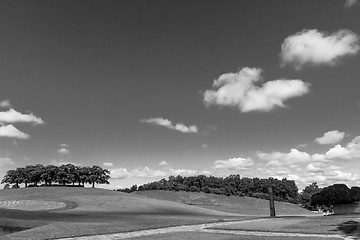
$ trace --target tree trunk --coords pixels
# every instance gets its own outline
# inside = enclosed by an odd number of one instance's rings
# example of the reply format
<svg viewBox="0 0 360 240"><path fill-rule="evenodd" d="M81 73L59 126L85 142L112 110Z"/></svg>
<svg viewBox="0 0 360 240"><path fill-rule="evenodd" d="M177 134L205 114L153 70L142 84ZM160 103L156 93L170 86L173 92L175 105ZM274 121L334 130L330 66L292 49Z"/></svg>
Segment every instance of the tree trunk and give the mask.
<svg viewBox="0 0 360 240"><path fill-rule="evenodd" d="M95 186L95 182L92 182L92 188L96 187Z"/></svg>
<svg viewBox="0 0 360 240"><path fill-rule="evenodd" d="M25 182L25 188L27 188L27 182Z"/></svg>

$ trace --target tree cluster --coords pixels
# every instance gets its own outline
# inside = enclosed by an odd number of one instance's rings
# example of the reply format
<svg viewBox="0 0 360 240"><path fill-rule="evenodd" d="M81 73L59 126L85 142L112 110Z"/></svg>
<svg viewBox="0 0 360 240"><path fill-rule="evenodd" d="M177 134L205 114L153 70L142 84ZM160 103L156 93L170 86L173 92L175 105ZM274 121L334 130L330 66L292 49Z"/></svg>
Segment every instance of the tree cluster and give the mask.
<svg viewBox="0 0 360 240"><path fill-rule="evenodd" d="M357 202L360 201L360 187L353 187L350 189L344 184L336 184L323 188L320 192L316 193L311 196L311 205L314 206L325 206L329 207L334 204L349 203Z"/></svg>
<svg viewBox="0 0 360 240"><path fill-rule="evenodd" d="M91 184L94 189L95 184L109 184L110 174L109 170L96 166L91 167L87 166L82 167L69 164L59 166L51 165L44 166L40 164L36 165L29 165L24 167L20 167L14 170L8 170L1 183L14 184L14 186L18 188L20 184L25 184L25 187L32 186L38 186L38 184L44 183L45 186L51 186L55 183L65 186L69 184L75 185L76 182L80 186L84 186L85 182Z"/></svg>
<svg viewBox="0 0 360 240"><path fill-rule="evenodd" d="M133 187L124 189L118 189L118 191L131 192L135 191L154 190L182 191L195 192L203 192L231 196L229 195L246 196L268 199L268 190L269 186L273 186L273 192L276 200L281 201L286 201L295 203L297 201L298 193L298 189L294 181L285 179L280 180L272 178L267 179L253 178L241 178L239 174L235 175L231 175L225 178L219 177L201 175L188 177L178 176L170 176L168 180L164 179L139 186L134 185Z"/></svg>
<svg viewBox="0 0 360 240"><path fill-rule="evenodd" d="M302 192L299 196L299 201L302 207L303 207L309 210L314 210L318 209L316 207L311 205L311 196L321 191L322 189L317 186L319 185L315 182L313 182L313 183L305 187Z"/></svg>

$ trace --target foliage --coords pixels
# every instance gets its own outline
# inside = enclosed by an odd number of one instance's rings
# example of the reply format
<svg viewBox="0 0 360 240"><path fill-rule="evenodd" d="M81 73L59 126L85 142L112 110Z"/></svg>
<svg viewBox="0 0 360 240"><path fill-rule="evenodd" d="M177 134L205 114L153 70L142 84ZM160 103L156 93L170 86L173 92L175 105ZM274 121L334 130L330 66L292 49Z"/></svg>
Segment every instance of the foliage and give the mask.
<svg viewBox="0 0 360 240"><path fill-rule="evenodd" d="M359 202L360 200L360 187L354 186L356 187L353 187L350 189L350 193L352 198L352 201L357 202Z"/></svg>
<svg viewBox="0 0 360 240"><path fill-rule="evenodd" d="M68 184L75 185L76 182L80 186L84 186L85 182L91 184L94 189L95 184L109 184L110 174L109 170L97 166L87 167L89 166L82 167L69 164L58 166L50 165L44 166L40 164L36 165L30 165L23 167L18 168L14 170L9 170L6 174L1 182L2 183L14 184L15 188L18 188L20 184L24 183L27 188L29 183L29 186L37 186L43 182L45 186L52 186L53 183L57 183L64 186Z"/></svg>
<svg viewBox="0 0 360 240"><path fill-rule="evenodd" d="M280 180L272 178L267 179L253 178L241 178L239 174L231 175L224 178L219 177L202 175L186 177L180 176L170 176L168 180L164 179L139 186L123 189L118 189L118 191L129 192L137 191L154 190L181 191L210 193L220 195L224 195L249 196L261 198L267 198L269 185L273 187L274 196L275 200L281 201L296 202L298 195L298 189L294 181L285 179Z"/></svg>
<svg viewBox="0 0 360 240"><path fill-rule="evenodd" d="M311 196L311 206L321 206L323 205L329 207L334 204L346 203L350 203L354 202L353 198L351 194L351 190L344 184L335 184L330 186L323 188L320 192L316 193ZM355 190L353 190L353 193L358 192Z"/></svg>
<svg viewBox="0 0 360 240"><path fill-rule="evenodd" d="M314 206L311 206L311 199L312 195L317 193L321 191L321 188L319 188L316 182L313 182L313 183L305 187L300 195L299 194L299 199L301 206L310 210L315 210Z"/></svg>

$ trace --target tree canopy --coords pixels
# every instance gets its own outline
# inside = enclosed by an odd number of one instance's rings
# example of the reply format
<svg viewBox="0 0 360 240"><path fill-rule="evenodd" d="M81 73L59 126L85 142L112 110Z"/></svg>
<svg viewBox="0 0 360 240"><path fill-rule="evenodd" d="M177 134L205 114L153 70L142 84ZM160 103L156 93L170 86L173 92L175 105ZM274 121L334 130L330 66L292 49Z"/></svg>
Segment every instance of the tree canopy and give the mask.
<svg viewBox="0 0 360 240"><path fill-rule="evenodd" d="M360 201L360 188L358 187L353 187L350 189L344 184L336 184L323 188L320 192L316 193L311 196L311 205L314 206L323 206L321 205L328 206L328 207L334 204L349 203Z"/></svg>
<svg viewBox="0 0 360 240"><path fill-rule="evenodd" d="M268 199L268 187L272 185L274 194L276 200L281 201L297 202L298 188L293 180L288 180L285 178L281 180L270 178L266 179L254 178L241 178L239 174L235 175L231 175L224 178L220 177L208 176L202 175L186 177L180 176L170 176L168 180L164 179L139 186L140 187L134 186L129 189L119 189L119 191L132 192L132 191L157 190L182 191L201 192L225 195L230 196L230 195L247 196Z"/></svg>
<svg viewBox="0 0 360 240"><path fill-rule="evenodd" d="M110 174L109 170L100 167L95 165L91 167L85 166L76 166L72 164L68 164L59 166L50 165L44 166L40 164L36 165L28 165L24 167L20 167L14 170L9 170L4 177L0 183L16 184L14 185L19 188L19 184L25 184L26 188L30 183L34 186L38 186L38 184L44 183L45 186L52 186L53 183L57 183L61 185L65 186L69 184L75 185L76 182L80 186L84 186L85 182L91 184L94 189L95 184L109 184Z"/></svg>

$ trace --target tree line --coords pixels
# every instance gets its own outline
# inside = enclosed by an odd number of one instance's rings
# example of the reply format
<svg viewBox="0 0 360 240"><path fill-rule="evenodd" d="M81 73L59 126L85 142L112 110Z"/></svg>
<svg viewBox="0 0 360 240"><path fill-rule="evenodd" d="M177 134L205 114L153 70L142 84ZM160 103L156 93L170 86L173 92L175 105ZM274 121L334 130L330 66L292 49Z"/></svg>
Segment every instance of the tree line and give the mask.
<svg viewBox="0 0 360 240"><path fill-rule="evenodd" d="M313 194L311 197L311 205L314 206L325 206L330 207L331 205L338 204L350 203L359 202L360 200L360 187L355 186L350 188L349 188L344 184L336 184L329 186L322 189L318 192Z"/></svg>
<svg viewBox="0 0 360 240"><path fill-rule="evenodd" d="M44 183L45 186L52 186L55 182L59 185L65 186L69 184L75 185L76 183L80 186L84 186L85 182L91 184L94 189L95 184L109 184L110 174L109 170L100 167L95 165L91 167L87 166L76 166L72 164L60 165L62 166L49 165L45 166L41 164L35 165L28 165L24 167L20 167L13 170L9 170L4 177L0 183L14 184L13 187L18 188L20 184L25 184L25 187L32 186L38 186L38 184Z"/></svg>
<svg viewBox="0 0 360 240"><path fill-rule="evenodd" d="M188 177L179 176L170 176L168 180L164 179L139 186L135 185L130 188L118 189L118 191L129 192L137 191L154 190L185 191L210 193L229 196L231 195L255 197L259 198L268 199L268 190L269 186L272 186L275 200L296 203L298 196L298 188L293 180L288 180L285 178L281 180L270 178L266 179L254 178L241 178L239 174L224 177L220 177L200 175Z"/></svg>

